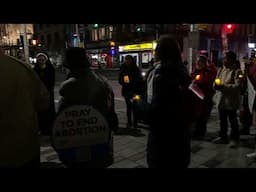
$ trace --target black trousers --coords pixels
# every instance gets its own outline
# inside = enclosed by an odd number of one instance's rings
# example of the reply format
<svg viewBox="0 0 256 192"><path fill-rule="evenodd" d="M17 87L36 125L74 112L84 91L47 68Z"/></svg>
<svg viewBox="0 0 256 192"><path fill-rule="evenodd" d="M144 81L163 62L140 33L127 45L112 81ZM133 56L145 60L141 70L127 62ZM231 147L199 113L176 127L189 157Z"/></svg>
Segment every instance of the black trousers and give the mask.
<svg viewBox="0 0 256 192"><path fill-rule="evenodd" d="M205 136L207 129L207 122L211 113L212 107L213 107L213 103L212 98L208 98L206 99L205 100L203 106L202 111L196 122L194 135L197 136Z"/></svg>
<svg viewBox="0 0 256 192"><path fill-rule="evenodd" d="M228 138L228 118L231 126L231 134L230 136L231 140L238 141L239 141L239 128L237 115L236 110L225 110L221 109L219 110L220 122L220 137L225 139Z"/></svg>
<svg viewBox="0 0 256 192"><path fill-rule="evenodd" d="M137 124L137 120L136 115L134 115L133 109L133 105L131 99L129 97L125 97L126 106L127 110L127 115L128 123L131 127L131 125L135 125Z"/></svg>

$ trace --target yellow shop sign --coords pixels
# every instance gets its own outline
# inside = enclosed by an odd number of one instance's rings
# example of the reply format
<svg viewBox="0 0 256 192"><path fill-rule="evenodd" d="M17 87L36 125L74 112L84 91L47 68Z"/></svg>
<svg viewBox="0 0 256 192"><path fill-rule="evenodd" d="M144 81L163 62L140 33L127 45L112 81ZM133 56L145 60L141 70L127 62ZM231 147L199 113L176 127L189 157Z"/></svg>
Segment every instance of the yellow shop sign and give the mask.
<svg viewBox="0 0 256 192"><path fill-rule="evenodd" d="M153 50L153 43L143 43L139 44L135 44L129 45L119 46L119 52L131 51L135 51L148 50Z"/></svg>

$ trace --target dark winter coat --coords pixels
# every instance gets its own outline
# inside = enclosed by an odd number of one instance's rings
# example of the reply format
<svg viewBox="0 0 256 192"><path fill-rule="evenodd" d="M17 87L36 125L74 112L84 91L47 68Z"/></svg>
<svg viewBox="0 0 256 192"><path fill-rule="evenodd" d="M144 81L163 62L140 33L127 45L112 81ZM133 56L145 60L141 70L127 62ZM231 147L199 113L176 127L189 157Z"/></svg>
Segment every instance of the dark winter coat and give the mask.
<svg viewBox="0 0 256 192"><path fill-rule="evenodd" d="M83 68L79 69L79 68L71 71L69 75L69 79L62 83L59 91L61 98L59 104L58 110L58 114L63 110L68 107L75 105L87 105L91 106L100 112L106 119L108 123L111 130L110 137L110 142L114 141L113 140L112 135L112 131L116 131L118 127L118 121L117 116L115 112L114 99L114 94L112 89L109 85L106 80L89 69ZM83 163L81 166L86 167L105 167L111 165L113 162L113 148L110 146L108 155L98 159L98 162L92 161ZM69 164L76 162L65 162ZM64 161L66 159L61 159Z"/></svg>
<svg viewBox="0 0 256 192"><path fill-rule="evenodd" d="M191 80L183 65L175 67L170 63L167 68L161 67L157 69L153 69L151 72L155 71L153 82L153 95L149 110L149 118L150 132L148 140L147 153L147 160L150 167L163 167L182 168L187 167L190 161L190 148L189 127L190 113L191 105L187 95L188 89L186 88L190 85Z"/></svg>
<svg viewBox="0 0 256 192"><path fill-rule="evenodd" d="M134 96L134 94L139 94L140 96L143 92L142 87L143 89L143 78L140 71L138 67L132 68L131 67L124 64L121 67L118 80L119 80L119 82L122 87L122 96L130 98ZM124 76L128 76L129 79L129 83L125 83L124 78Z"/></svg>
<svg viewBox="0 0 256 192"><path fill-rule="evenodd" d="M55 76L55 72L54 68L51 63L47 63L46 66L46 68L42 69L36 64L34 69L37 74L46 87L50 95L50 101L49 108L46 110L38 114L39 126L43 134L50 134L50 131L54 120L56 115L55 109L54 94Z"/></svg>

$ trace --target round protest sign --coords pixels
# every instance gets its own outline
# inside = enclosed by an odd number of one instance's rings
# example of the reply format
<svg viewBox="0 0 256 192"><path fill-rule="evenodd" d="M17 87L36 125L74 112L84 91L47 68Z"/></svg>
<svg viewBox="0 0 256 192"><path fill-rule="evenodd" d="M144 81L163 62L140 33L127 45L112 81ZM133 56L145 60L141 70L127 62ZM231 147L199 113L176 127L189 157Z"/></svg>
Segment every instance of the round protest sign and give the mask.
<svg viewBox="0 0 256 192"><path fill-rule="evenodd" d="M61 149L78 148L82 146L88 146L101 144L106 143L109 141L110 132L108 124L106 120L103 115L91 106L81 105L75 105L64 110L58 115L53 126L52 137L53 144L56 149Z"/></svg>

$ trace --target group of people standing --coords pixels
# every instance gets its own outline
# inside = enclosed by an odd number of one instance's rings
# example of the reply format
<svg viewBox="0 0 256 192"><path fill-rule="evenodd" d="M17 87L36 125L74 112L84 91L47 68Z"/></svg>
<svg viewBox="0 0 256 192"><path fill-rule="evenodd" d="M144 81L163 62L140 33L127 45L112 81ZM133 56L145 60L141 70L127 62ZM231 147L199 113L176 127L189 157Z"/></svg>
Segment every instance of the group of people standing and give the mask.
<svg viewBox="0 0 256 192"><path fill-rule="evenodd" d="M142 99L144 99L145 108L146 117L150 132L148 137L147 152L147 161L149 168L165 167L180 168L184 168L188 166L190 161L190 149L189 124L191 119L190 114L190 104L192 100L188 90L191 80L189 75L185 67L182 63L181 53L177 42L171 36L164 36L159 39L155 52L154 63L149 70L144 81L131 55L126 56L125 61L120 71L119 82L122 86L122 93L125 98L127 106L127 110L128 128L131 124L131 112L134 108L131 110L131 106L132 97L137 94L140 94ZM136 123L137 121L135 112L133 114Z"/></svg>
<svg viewBox="0 0 256 192"><path fill-rule="evenodd" d="M249 98L249 94L248 83L254 84L255 68L255 64L253 64L254 58L251 58L251 63L245 63L245 68L243 72L240 63L237 59L237 55L233 51L228 51L225 55L222 66L218 68L211 67L207 67L207 58L202 55L200 56L195 69L192 74L192 79L200 88L203 92L205 96L203 103L202 116L197 122L195 130L192 135L192 138L197 139L203 139L206 132L207 119L209 118L210 112L213 105L213 95L215 98L216 106L219 112L220 128L219 137L213 140L214 143L219 144L229 144L232 149L238 147L240 140L240 135L249 135L251 127L253 123L253 113L255 113L255 98ZM228 119L230 123L231 131L230 138L228 135ZM252 110L250 112L248 101L254 102ZM241 130L239 127L239 119L241 124ZM256 87L254 86L254 91Z"/></svg>
<svg viewBox="0 0 256 192"><path fill-rule="evenodd" d="M122 87L122 95L124 96L127 108L127 128L137 128L139 119L134 106L134 100L143 100L143 113L149 128L147 148L147 161L149 168L168 167L178 169L187 168L190 163L190 145L191 137L203 139L207 131L207 122L213 106L213 96L216 95L216 104L219 111L220 125L219 137L214 140L215 143L229 143L231 147L237 147L239 143L239 129L237 111L240 107L241 88L245 81L245 76L249 77L255 89L256 85L256 64L256 59L253 59L244 74L237 65L236 53L228 51L223 61L223 66L218 69L209 61L207 55L199 55L195 69L190 75L182 61L179 45L171 36L166 35L159 38L155 51L154 62L144 79L132 55L127 55L121 68L118 80ZM107 145L98 145L90 151L86 149L92 159L88 162L76 163L74 154L59 154L60 160L70 167L106 167L114 163L113 146L113 135L110 133L118 131L118 119L115 111L114 98L114 93L107 80L90 69L90 64L85 49L74 47L67 50L64 64L70 71L66 79L61 85L59 91L61 97L56 111L54 97L55 73L54 68L50 62L49 56L45 53L37 53L37 62L33 70L29 65L2 54L0 56L1 77L3 82L15 85L15 87L0 84L2 89L5 89L6 93L1 95L0 99L2 106L0 113L0 126L9 128L0 140L0 148L11 146L4 158L0 158L0 167L26 167L39 165L40 153L38 139L38 125L41 134L50 135L56 117L64 110L71 106L78 105L92 106L104 116L110 128ZM203 94L202 99L191 89L191 85L197 86ZM228 134L228 120L230 121L231 127L230 143ZM17 120L13 121L10 114L13 114ZM27 154L27 158L20 158L23 154ZM8 106L13 106L11 112L5 113L11 108ZM12 139L5 139L12 133ZM13 74L7 72L10 67ZM105 152L97 154L96 150ZM21 131L24 138L19 137ZM20 129L24 123L24 130ZM26 110L20 111L23 106ZM256 105L254 100L254 111ZM19 95L20 99L15 98Z"/></svg>
<svg viewBox="0 0 256 192"><path fill-rule="evenodd" d="M249 129L253 122L252 114L255 113L255 97L254 99L253 110L249 113L248 100L247 76L255 89L256 67L254 63L256 59L252 58L250 63L245 64L245 71L241 70L240 63L235 52L231 51L226 52L221 66L217 68L215 64L210 62L206 53L199 56L194 69L190 76L180 56L180 50L177 43L169 36L163 36L158 42L155 52L155 61L152 68L148 70L144 84L140 82L141 77L137 66L136 73L126 68L129 63L135 67L135 61L131 62L133 56L127 55L129 62L125 61L121 69L119 77L119 82L122 86L122 92L127 104L127 109L128 125L130 125L131 103L133 95L140 94L147 104L147 109L146 113L150 131L148 139L147 150L147 160L149 167L173 166L178 167L188 167L190 160L190 139L197 139L204 140L207 132L207 123L215 103L219 113L220 127L219 135L212 141L216 144L229 144L229 148L238 148L240 141L240 135L249 134ZM194 95L190 89L191 85L196 85L203 97L201 98ZM130 82L124 82L123 79L129 73ZM228 134L228 120L231 128L230 137ZM132 82L134 74L137 74L137 79ZM242 125L241 130L239 127L239 119ZM128 86L132 91L126 92ZM132 84L135 84L141 88L135 86L133 88ZM139 120L134 116L135 122ZM136 90L144 90L140 93ZM242 114L244 118L241 118Z"/></svg>

